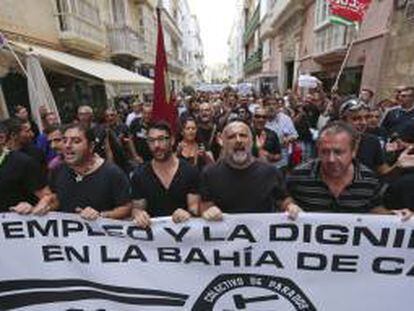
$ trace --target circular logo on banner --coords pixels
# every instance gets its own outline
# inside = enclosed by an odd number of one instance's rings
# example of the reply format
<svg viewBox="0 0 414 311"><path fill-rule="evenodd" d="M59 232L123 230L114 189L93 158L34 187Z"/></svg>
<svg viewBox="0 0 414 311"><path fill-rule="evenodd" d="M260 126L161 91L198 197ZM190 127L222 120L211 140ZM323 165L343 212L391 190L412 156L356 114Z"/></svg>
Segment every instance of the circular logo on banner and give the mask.
<svg viewBox="0 0 414 311"><path fill-rule="evenodd" d="M255 274L224 274L215 278L206 288L198 298L191 311L226 311L249 310L275 310L298 311L317 311L312 303L299 287L290 279L272 276Z"/></svg>

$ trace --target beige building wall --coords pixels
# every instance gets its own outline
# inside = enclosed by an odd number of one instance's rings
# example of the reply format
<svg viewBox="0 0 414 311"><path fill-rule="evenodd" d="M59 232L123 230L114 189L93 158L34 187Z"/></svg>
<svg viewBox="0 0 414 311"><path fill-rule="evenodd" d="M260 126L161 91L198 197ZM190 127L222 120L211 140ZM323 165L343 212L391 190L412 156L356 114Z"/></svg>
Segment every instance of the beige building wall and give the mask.
<svg viewBox="0 0 414 311"><path fill-rule="evenodd" d="M7 35L21 35L28 39L39 41L49 45L59 45L58 32L58 24L55 15L55 11L54 2L51 0L39 0L35 1L31 0L0 0L0 31L4 32Z"/></svg>
<svg viewBox="0 0 414 311"><path fill-rule="evenodd" d="M157 31L157 24L155 10L155 2L150 5L146 4L141 5L143 22L143 25L141 30L144 36L146 52L144 59L144 63L151 64L155 64L156 43ZM156 1L151 1L154 2Z"/></svg>
<svg viewBox="0 0 414 311"><path fill-rule="evenodd" d="M390 62L388 59L384 57L392 14L393 8L393 1L373 1L367 13L349 58L348 67L364 66L363 74L361 83L361 87L366 87L378 92L379 88L380 71L383 65Z"/></svg>
<svg viewBox="0 0 414 311"><path fill-rule="evenodd" d="M388 32L392 10L393 1L374 1L372 2L358 33L350 54L345 70L360 70L357 68L362 68L362 76L360 86L370 88L376 91L379 87L379 79L381 69L388 60L384 56L385 50L387 43ZM333 82L339 71L342 62L345 56L348 45L344 45L333 50L324 51L323 53L317 55L315 24L316 5L317 1L307 1L304 12L304 20L301 37L300 58L300 64L299 71L302 73L322 73ZM348 27L346 34L346 38L348 44L355 35L355 31Z"/></svg>
<svg viewBox="0 0 414 311"><path fill-rule="evenodd" d="M388 40L386 46L386 52L384 57L385 61L383 63L379 77L378 98L390 98L393 96L392 92L395 87L401 85L414 85L414 34L413 29L414 21L414 17L407 16L407 5L398 9L394 8Z"/></svg>

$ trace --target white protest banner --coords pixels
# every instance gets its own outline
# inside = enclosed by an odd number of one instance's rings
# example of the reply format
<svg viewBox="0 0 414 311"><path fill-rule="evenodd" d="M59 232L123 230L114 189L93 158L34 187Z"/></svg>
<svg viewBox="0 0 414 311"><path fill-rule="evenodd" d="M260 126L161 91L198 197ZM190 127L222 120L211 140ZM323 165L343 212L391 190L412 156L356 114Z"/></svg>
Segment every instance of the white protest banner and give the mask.
<svg viewBox="0 0 414 311"><path fill-rule="evenodd" d="M394 216L314 214L301 214L296 221L289 220L284 214L225 215L223 222L216 223L195 219L183 224L174 224L169 220L155 220L150 230L139 229L130 222L103 220L89 222L82 220L76 215L52 213L46 217L19 216L15 214L0 214L0 310L42 311L177 310L207 311L212 310L259 310L263 311L278 310L369 311L412 310L414 303L414 229L412 220L404 223Z"/></svg>

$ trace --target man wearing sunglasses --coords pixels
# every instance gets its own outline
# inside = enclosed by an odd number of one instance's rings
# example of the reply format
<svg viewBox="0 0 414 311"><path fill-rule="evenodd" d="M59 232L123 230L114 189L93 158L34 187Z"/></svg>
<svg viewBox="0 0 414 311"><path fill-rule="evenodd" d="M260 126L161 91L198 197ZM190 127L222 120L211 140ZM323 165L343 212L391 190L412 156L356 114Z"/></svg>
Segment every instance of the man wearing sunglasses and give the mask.
<svg viewBox="0 0 414 311"><path fill-rule="evenodd" d="M369 107L362 101L353 97L352 99L346 100L341 106L339 112L341 120L350 125L359 135L359 142L356 151L356 157L361 163L365 165L373 171L382 174L386 171L384 153L383 153L379 139L375 136L366 132L370 115Z"/></svg>
<svg viewBox="0 0 414 311"><path fill-rule="evenodd" d="M276 133L269 129L265 128L267 117L266 111L263 107L259 107L254 110L252 126L253 140L253 155L256 157L272 163L279 161L281 157L281 148L280 143L278 137Z"/></svg>
<svg viewBox="0 0 414 311"><path fill-rule="evenodd" d="M147 140L148 145L153 157L151 161L147 162L136 169L133 174L131 182L132 186L133 209L132 214L134 222L140 227L145 228L151 225L151 217L172 216L173 222L182 222L187 220L193 215L197 215L199 211L198 178L198 170L184 160L179 158L173 153L174 139L169 125L163 122L152 124L148 129Z"/></svg>

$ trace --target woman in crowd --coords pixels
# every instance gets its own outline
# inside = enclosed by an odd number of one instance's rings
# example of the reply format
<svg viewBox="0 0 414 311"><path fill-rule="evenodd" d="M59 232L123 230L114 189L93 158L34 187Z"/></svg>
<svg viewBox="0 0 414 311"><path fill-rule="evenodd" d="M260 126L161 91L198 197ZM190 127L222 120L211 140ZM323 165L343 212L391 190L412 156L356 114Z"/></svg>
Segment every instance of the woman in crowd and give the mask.
<svg viewBox="0 0 414 311"><path fill-rule="evenodd" d="M214 162L214 158L211 152L205 150L205 146L198 143L196 139L197 135L197 125L195 119L191 118L187 118L182 125L182 130L181 134L183 139L178 143L177 150L177 156L186 160L200 170L206 165Z"/></svg>

